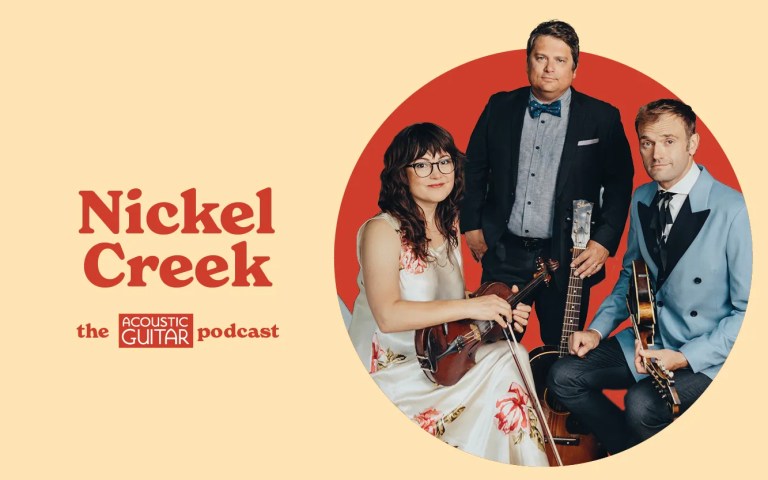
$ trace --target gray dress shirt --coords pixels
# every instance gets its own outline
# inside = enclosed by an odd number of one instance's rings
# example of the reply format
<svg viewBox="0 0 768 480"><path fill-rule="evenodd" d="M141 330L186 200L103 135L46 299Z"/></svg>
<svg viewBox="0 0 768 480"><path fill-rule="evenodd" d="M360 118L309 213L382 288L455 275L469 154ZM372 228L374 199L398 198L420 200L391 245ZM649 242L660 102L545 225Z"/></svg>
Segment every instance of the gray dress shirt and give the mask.
<svg viewBox="0 0 768 480"><path fill-rule="evenodd" d="M556 181L568 124L571 95L570 87L559 99L561 103L561 116L557 117L543 112L539 118L532 118L527 108L525 111L521 138L515 199L508 224L510 233L522 237L551 239L552 233ZM531 99L536 99L531 92Z"/></svg>

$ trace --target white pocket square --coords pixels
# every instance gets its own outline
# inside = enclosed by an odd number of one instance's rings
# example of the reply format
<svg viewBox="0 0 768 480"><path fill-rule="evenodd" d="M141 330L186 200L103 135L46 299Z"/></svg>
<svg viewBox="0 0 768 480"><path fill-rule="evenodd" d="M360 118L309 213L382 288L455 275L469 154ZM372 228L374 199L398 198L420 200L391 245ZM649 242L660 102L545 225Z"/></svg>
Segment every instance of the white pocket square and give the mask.
<svg viewBox="0 0 768 480"><path fill-rule="evenodd" d="M577 146L585 146L599 143L599 138L593 138L595 139L584 140L578 141Z"/></svg>

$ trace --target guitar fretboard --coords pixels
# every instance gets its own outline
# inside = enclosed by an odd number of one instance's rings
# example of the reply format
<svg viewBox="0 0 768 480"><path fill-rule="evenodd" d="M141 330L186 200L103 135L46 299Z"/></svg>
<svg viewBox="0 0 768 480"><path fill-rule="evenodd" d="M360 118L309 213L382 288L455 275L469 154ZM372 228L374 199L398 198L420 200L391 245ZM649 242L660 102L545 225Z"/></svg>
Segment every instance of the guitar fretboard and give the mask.
<svg viewBox="0 0 768 480"><path fill-rule="evenodd" d="M571 268L569 278L561 340L558 353L560 358L569 354L568 344L568 340L571 334L579 329L579 320L581 307L582 289L583 280L575 274L576 268ZM584 251L584 249L574 247L573 252L572 259L574 259Z"/></svg>

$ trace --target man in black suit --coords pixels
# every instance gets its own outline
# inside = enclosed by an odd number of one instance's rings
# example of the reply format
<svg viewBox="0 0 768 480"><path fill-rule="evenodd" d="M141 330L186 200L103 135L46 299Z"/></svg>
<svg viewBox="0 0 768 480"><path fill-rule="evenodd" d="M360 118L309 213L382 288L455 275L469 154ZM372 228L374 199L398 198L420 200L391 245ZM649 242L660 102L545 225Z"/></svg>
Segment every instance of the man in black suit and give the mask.
<svg viewBox="0 0 768 480"><path fill-rule="evenodd" d="M605 277L603 266L608 256L615 254L626 222L632 188L633 166L629 147L617 108L576 91L570 86L576 75L579 51L578 36L568 23L553 20L539 25L531 32L527 46L527 70L530 86L492 95L473 131L467 150L466 189L460 212L460 227L476 260L483 262L482 280L521 285L529 281L536 269L535 259L540 256L558 260L561 266L549 288L538 289L533 298L544 343L556 345L560 343L570 265L575 268L575 275L584 279L579 328L584 325L589 299L589 287ZM571 203L577 198L594 202L590 239L584 252L571 262Z"/></svg>

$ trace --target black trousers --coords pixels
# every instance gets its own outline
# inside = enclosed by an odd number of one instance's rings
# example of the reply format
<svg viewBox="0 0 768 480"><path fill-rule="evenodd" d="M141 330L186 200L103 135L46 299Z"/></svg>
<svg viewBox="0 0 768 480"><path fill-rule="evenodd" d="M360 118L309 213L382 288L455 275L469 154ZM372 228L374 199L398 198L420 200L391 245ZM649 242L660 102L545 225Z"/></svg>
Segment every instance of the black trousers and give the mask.
<svg viewBox="0 0 768 480"><path fill-rule="evenodd" d="M517 285L521 287L530 281L537 270L536 258L552 258L549 240L530 242L509 234L503 237L482 257L482 282L496 281L504 283L510 286ZM557 285L552 281L550 285L537 288L526 303L533 305L540 325L541 340L547 345L560 346L567 293L567 285ZM579 329L583 328L587 315L589 300L589 288L585 285L582 289L582 298L579 325ZM565 262L561 262L560 269L569 269L570 259Z"/></svg>
<svg viewBox="0 0 768 480"><path fill-rule="evenodd" d="M673 421L672 411L656 390L650 377L636 383L618 341L612 337L603 341L583 358L572 356L563 357L552 365L547 381L549 390L575 417L582 424L593 432L610 453L614 454L630 448L659 432ZM675 370L675 384L681 403L681 413L688 409L710 384L712 379L701 373L695 373L689 368ZM625 412L620 409L603 394L603 389L622 389L628 389L625 399Z"/></svg>

